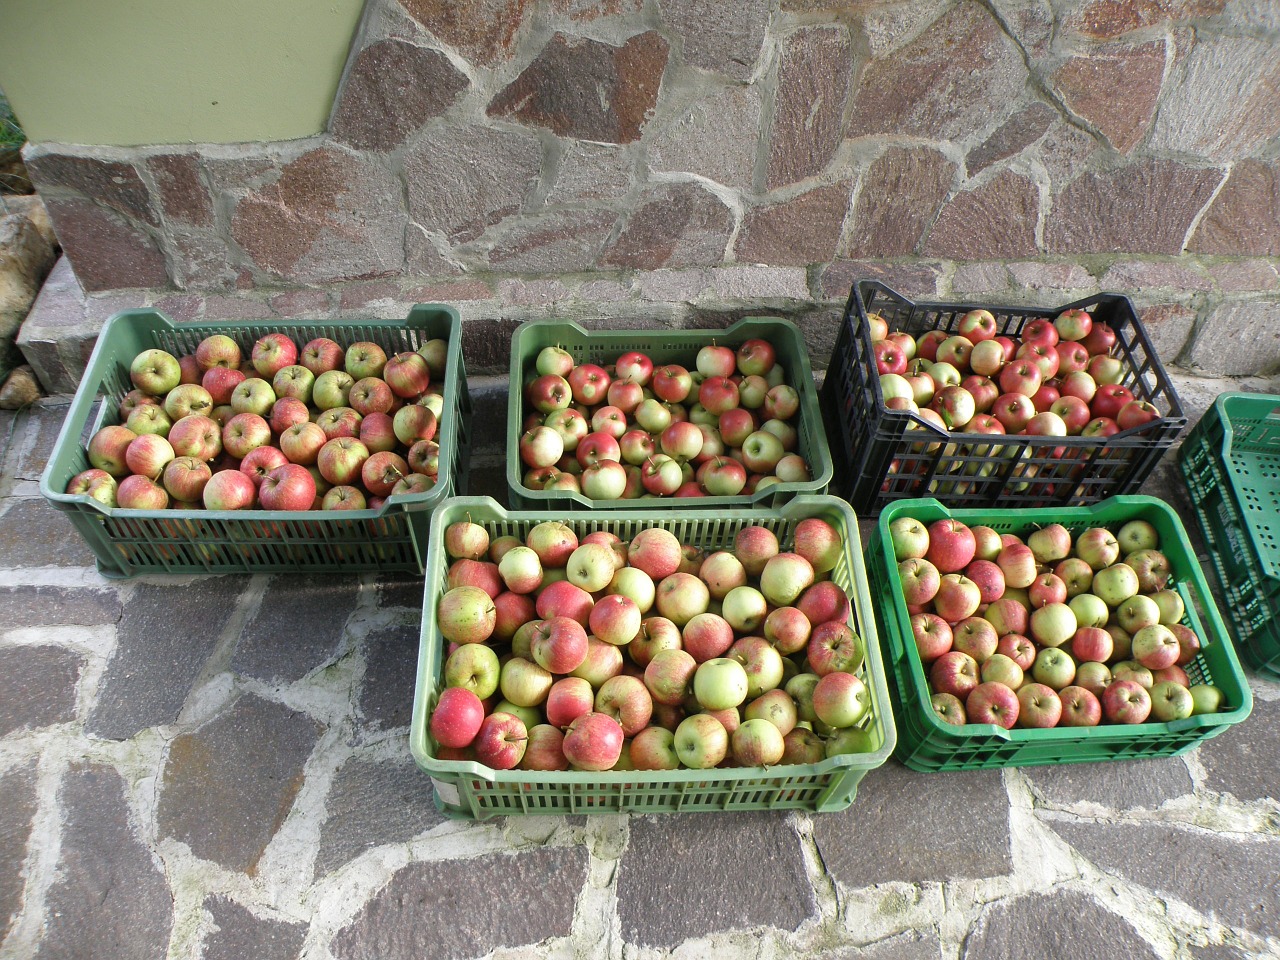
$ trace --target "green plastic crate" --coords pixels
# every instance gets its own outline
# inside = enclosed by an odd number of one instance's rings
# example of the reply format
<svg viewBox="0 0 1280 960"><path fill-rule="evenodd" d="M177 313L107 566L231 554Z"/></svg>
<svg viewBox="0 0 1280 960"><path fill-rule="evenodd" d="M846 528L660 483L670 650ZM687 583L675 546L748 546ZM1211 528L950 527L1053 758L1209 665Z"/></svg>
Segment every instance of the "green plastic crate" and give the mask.
<svg viewBox="0 0 1280 960"><path fill-rule="evenodd" d="M926 772L1158 757L1181 754L1246 718L1252 709L1252 694L1179 518L1164 501L1147 496L1121 496L1083 507L1008 510L950 509L934 499L901 500L882 510L868 552L868 570L879 615L885 654L896 690L897 757L910 768ZM936 716L897 577L889 524L903 515L927 523L950 517L971 525L987 525L1002 533L1022 534L1041 525L1061 523L1074 534L1092 526L1115 527L1131 519L1144 519L1154 524L1173 570L1173 582L1188 609L1184 622L1198 633L1204 644L1196 658L1184 668L1193 682L1215 683L1224 693L1223 711L1165 723L1007 730L994 724L949 725Z"/></svg>
<svg viewBox="0 0 1280 960"><path fill-rule="evenodd" d="M1182 442L1179 462L1190 493L1196 516L1227 603L1226 611L1245 662L1280 677L1280 397L1265 394L1223 393Z"/></svg>
<svg viewBox="0 0 1280 960"><path fill-rule="evenodd" d="M803 496L777 509L726 512L680 508L657 515L643 512L564 515L557 511L507 511L490 498L470 497L448 499L439 510L431 534L410 742L416 764L433 778L437 807L450 817L480 819L509 814L638 813L797 809L823 812L846 808L853 800L862 777L885 762L897 742L884 668L876 633L857 522L847 503L827 496ZM854 610L854 628L865 641L866 657L860 672L871 695L871 712L863 724L878 745L872 753L835 756L814 764L653 772L579 772L497 771L477 762L440 760L428 732L428 719L441 691L444 643L432 615L445 589L448 558L443 546L443 531L455 520L468 519L485 527L491 538L511 534L522 538L538 522L563 519L580 537L600 529L628 540L643 529L658 525L673 532L682 542L711 550L729 548L739 528L757 523L773 530L785 548L798 522L813 515L824 518L844 534L847 550L830 577L847 592Z"/></svg>
<svg viewBox="0 0 1280 960"><path fill-rule="evenodd" d="M470 453L471 403L462 359L460 319L454 309L442 304L417 304L405 320L317 321L221 321L214 323L176 323L158 311L143 309L122 311L104 324L40 482L41 494L66 515L94 553L100 573L117 579L147 573L201 573L422 571L431 513L444 498L465 490ZM380 508L355 511L177 510L149 511L108 508L86 495L65 494L67 481L90 466L84 446L99 427L119 423L118 403L132 387L128 365L139 352L156 346L178 356L191 353L202 339L213 334L231 335L246 353L258 337L273 332L288 334L300 347L315 337L329 337L344 346L361 341L376 342L390 353L415 349L430 339L447 339L448 349L440 429L439 483L427 493L393 497Z"/></svg>
<svg viewBox="0 0 1280 960"><path fill-rule="evenodd" d="M528 321L517 328L512 339L506 449L509 499L513 506L530 509L555 506L572 510L595 509L669 509L672 498L595 500L574 492L535 490L523 486L524 467L517 448L525 415L523 387L535 374L534 362L541 348L557 345L572 354L575 365L585 362L611 364L620 354L634 350L645 352L656 366L675 362L692 371L698 349L712 342L735 349L748 339L762 338L774 345L777 361L786 369L787 381L800 395L800 408L795 423L798 433L797 451L809 464L812 480L773 484L752 495L696 498L701 507L774 507L800 494L825 494L833 474L833 464L819 408L807 347L797 326L782 318L748 317L723 330L588 330L573 322L553 320Z"/></svg>

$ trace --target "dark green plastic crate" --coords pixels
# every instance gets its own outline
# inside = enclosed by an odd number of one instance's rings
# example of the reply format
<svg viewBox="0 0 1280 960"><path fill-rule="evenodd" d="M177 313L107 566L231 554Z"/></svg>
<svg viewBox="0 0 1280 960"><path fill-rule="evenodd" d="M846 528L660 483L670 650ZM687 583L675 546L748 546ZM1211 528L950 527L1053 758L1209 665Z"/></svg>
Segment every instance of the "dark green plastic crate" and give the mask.
<svg viewBox="0 0 1280 960"><path fill-rule="evenodd" d="M950 506L969 508L1009 507L1026 508L1088 504L1116 495L1135 493L1187 424L1178 396L1128 297L1106 293L1053 308L1004 306L981 303L914 302L877 281L864 280L853 284L823 385L821 407L835 468L831 492L844 497L861 513L874 514L887 504L905 498L933 497ZM954 330L966 312L977 307L993 313L1001 335L1016 337L1032 318L1053 318L1069 308L1085 308L1098 321L1108 323L1117 334L1116 354L1126 362L1124 381L1137 398L1156 404L1163 417L1106 438L947 433L912 412L886 409L874 361L868 316L876 312L888 322L890 331L903 331L915 337L930 329Z"/></svg>
<svg viewBox="0 0 1280 960"><path fill-rule="evenodd" d="M879 618L881 640L894 691L898 741L895 756L911 768L926 772L1086 762L1170 756L1183 753L1245 719L1252 709L1252 694L1179 517L1163 500L1144 496L1125 496L1082 507L1009 510L950 509L934 499L902 500L883 509L869 546L867 566ZM926 675L917 650L897 576L888 524L905 515L927 524L950 517L971 525L987 525L1002 533L1023 534L1042 525L1061 523L1074 534L1093 526L1116 527L1131 519L1145 519L1154 525L1174 574L1171 583L1183 597L1187 612L1184 622L1200 635L1204 647L1185 669L1192 682L1214 683L1224 694L1223 708L1219 713L1199 715L1171 722L1007 730L994 724L950 725L938 718L932 709Z"/></svg>
<svg viewBox="0 0 1280 960"><path fill-rule="evenodd" d="M451 498L439 508L431 534L410 741L411 751L419 767L432 777L438 809L455 818L485 819L506 814L641 813L799 809L823 812L847 808L866 774L885 763L897 740L884 667L876 633L857 522L847 503L827 496L803 496L773 510L709 511L695 501L681 501L660 515L646 512L573 513L566 518L561 511L508 511L488 497ZM468 519L485 527L492 539L509 534L522 538L537 522L563 519L579 537L600 529L628 540L642 529L658 526L707 551L730 548L737 530L756 523L774 530L785 550L796 525L807 517L821 516L844 534L846 549L830 577L846 591L854 610L854 628L865 641L867 657L859 673L869 689L872 710L861 726L870 731L877 746L872 752L837 756L816 763L747 768L637 772L581 772L497 771L477 762L440 760L428 732L428 719L441 691L445 644L433 617L436 605L446 588L448 558L443 546L444 529L455 520Z"/></svg>
<svg viewBox="0 0 1280 960"><path fill-rule="evenodd" d="M1226 610L1243 658L1251 665L1280 677L1280 397L1265 394L1223 393L1190 432L1180 448L1180 464L1203 536L1226 600Z"/></svg>
<svg viewBox="0 0 1280 960"><path fill-rule="evenodd" d="M231 321L176 323L157 310L126 310L110 318L103 327L39 484L42 493L52 506L63 511L96 556L99 571L106 577L129 577L146 573L201 573L422 571L432 510L446 497L465 490L470 452L469 440L471 405L462 358L460 320L453 307L425 303L414 307L405 320L315 321ZM106 507L89 497L64 493L69 479L90 467L84 445L100 427L119 423L118 404L132 387L128 367L137 353L155 346L178 356L191 353L203 338L217 333L233 337L246 355L257 338L272 332L285 333L301 347L313 338L328 337L345 346L362 341L376 342L390 354L415 349L430 339L445 339L448 344L440 435L439 483L426 493L392 497L381 508L352 511L181 510L147 511Z"/></svg>
<svg viewBox="0 0 1280 960"><path fill-rule="evenodd" d="M589 330L571 321L543 320L526 322L516 329L512 340L506 447L509 500L513 506L530 509L555 506L572 510L595 509L669 509L674 498L595 500L580 493L529 489L523 485L524 466L517 449L525 414L523 387L535 374L534 362L541 348L557 345L572 354L575 365L590 361L605 366L632 349L646 353L656 367L674 362L693 372L698 349L711 343L736 348L748 339L761 338L774 345L777 362L785 368L788 384L797 389L801 406L793 422L798 432L797 452L807 461L812 476L809 481L776 483L751 495L694 498L701 507L741 507L776 506L799 494L825 494L833 474L833 464L819 409L807 347L797 326L782 318L748 317L723 330Z"/></svg>

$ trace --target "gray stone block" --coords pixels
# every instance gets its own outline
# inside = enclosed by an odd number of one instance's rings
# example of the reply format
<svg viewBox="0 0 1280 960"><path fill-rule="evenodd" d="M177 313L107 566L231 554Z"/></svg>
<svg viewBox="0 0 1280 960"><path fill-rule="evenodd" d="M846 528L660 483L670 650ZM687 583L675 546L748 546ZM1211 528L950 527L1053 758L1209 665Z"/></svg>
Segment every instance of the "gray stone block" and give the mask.
<svg viewBox="0 0 1280 960"><path fill-rule="evenodd" d="M43 499L18 499L9 501L9 507L0 517L0 569L22 567L84 567L94 564L94 555L78 532L64 514L56 510Z"/></svg>
<svg viewBox="0 0 1280 960"><path fill-rule="evenodd" d="M199 587L140 584L126 608L117 631L117 647L108 665L86 728L92 736L124 741L147 727L174 722L187 698L192 685L219 641L222 628L248 581L243 577L215 577L198 580Z"/></svg>
<svg viewBox="0 0 1280 960"><path fill-rule="evenodd" d="M37 774L35 761L31 761L0 775L0 794L6 798L0 806L0 943L4 940L22 910L25 882L22 872L27 853L27 847L37 806L36 788Z"/></svg>
<svg viewBox="0 0 1280 960"><path fill-rule="evenodd" d="M123 608L119 596L114 590L52 586L21 586L17 587L0 587L0 622L12 627L37 626L95 626L116 623L122 617Z"/></svg>
<svg viewBox="0 0 1280 960"><path fill-rule="evenodd" d="M322 828L315 866L316 878L322 877L368 850L384 844L402 843L445 821L445 817L436 810L431 779L418 769L409 751L407 738L399 738L402 755L388 758L357 755L346 762L336 773L325 802L326 819Z"/></svg>
<svg viewBox="0 0 1280 960"><path fill-rule="evenodd" d="M914 883L1007 875L1012 868L1007 797L1000 771L958 771L936 776L916 773L893 761L869 773L860 784L857 797L848 809L815 818L813 835L829 874L846 887L863 887L892 881ZM927 789L933 809L947 810L947 817L930 818L911 816L908 824L904 818L912 797Z"/></svg>
<svg viewBox="0 0 1280 960"><path fill-rule="evenodd" d="M69 722L75 718L76 688L83 666L83 658L74 652L53 646L13 646L0 648L0 737L20 729L36 729L53 724Z"/></svg>
<svg viewBox="0 0 1280 960"><path fill-rule="evenodd" d="M416 863L400 869L331 942L329 948L338 960L455 960L486 955L501 948L533 945L570 934L576 901L587 878L588 858L584 847L542 848L524 853L490 855L472 859ZM510 890L514 895L494 900L496 890Z"/></svg>
<svg viewBox="0 0 1280 960"><path fill-rule="evenodd" d="M1205 787L1215 791L1228 793L1243 801L1273 800L1277 794L1276 771L1280 769L1280 738L1261 734L1265 731L1275 731L1280 720L1280 703L1255 697L1252 711L1245 725L1238 725L1201 745L1196 755L1206 770Z"/></svg>
<svg viewBox="0 0 1280 960"><path fill-rule="evenodd" d="M986 910L965 938L961 960L984 960L994 956L1070 957L1076 960L1104 960L1121 956L1131 960L1156 960L1160 955L1123 919L1088 897L1074 891L1056 890L1046 894L1034 894L994 903Z"/></svg>
<svg viewBox="0 0 1280 960"><path fill-rule="evenodd" d="M806 874L799 840L783 813L726 813L643 817L632 819L629 844L618 867L618 909L624 941L648 947L672 948L689 939L708 936L721 931L768 927L792 932L814 913L816 902Z"/></svg>
<svg viewBox="0 0 1280 960"><path fill-rule="evenodd" d="M1164 897L1176 899L1227 924L1266 937L1280 936L1280 888L1275 884L1276 866L1280 861L1280 839L1260 835L1247 840L1232 834L1215 835L1205 831L1158 823L1128 824L1055 821L1049 826L1098 867Z"/></svg>
<svg viewBox="0 0 1280 960"><path fill-rule="evenodd" d="M20 423L14 443L13 458L10 464L5 465L12 470L10 475L17 479L39 482L67 414L69 405L65 402L45 400L19 414Z"/></svg>
<svg viewBox="0 0 1280 960"><path fill-rule="evenodd" d="M941 952L941 946L937 933L931 931L914 931L900 935L859 948L837 951L823 958L823 960L938 960Z"/></svg>
<svg viewBox="0 0 1280 960"><path fill-rule="evenodd" d="M1194 790L1194 784L1184 762L1178 757L1158 759L1125 761L1123 776L1118 775L1116 763L1065 764L1024 768L1022 772L1031 782L1034 789L1050 803L1069 804L1092 802L1114 810L1158 807L1165 801L1186 795Z"/></svg>
<svg viewBox="0 0 1280 960"><path fill-rule="evenodd" d="M355 608L360 590L360 583L354 577L323 577L291 574L272 578L257 612L240 635L230 668L240 674L271 682L290 682L298 680L331 660L338 649L348 618Z"/></svg>
<svg viewBox="0 0 1280 960"><path fill-rule="evenodd" d="M288 815L294 799L302 786L304 765L320 735L320 724L303 714L253 696L244 696L228 711L197 730L174 738L164 768L157 817L158 832L187 844L195 855L231 870L254 874L261 855Z"/></svg>
<svg viewBox="0 0 1280 960"><path fill-rule="evenodd" d="M38 958L109 957L119 960L149 960L166 955L173 918L173 898L162 872L134 828L122 778L113 768L102 764L80 762L70 768L60 790L60 807L65 811L57 876L46 897L44 933L34 955Z"/></svg>
<svg viewBox="0 0 1280 960"><path fill-rule="evenodd" d="M306 933L305 925L257 917L243 906L223 897L214 897L206 901L205 906L212 916L215 928L206 938L200 960L293 960L301 956L301 949Z"/></svg>
<svg viewBox="0 0 1280 960"><path fill-rule="evenodd" d="M1260 301L1226 302L1212 311L1197 327L1185 363L1204 376L1244 376L1273 374L1280 365L1280 303Z"/></svg>
<svg viewBox="0 0 1280 960"><path fill-rule="evenodd" d="M388 730L407 725L411 717L415 685L420 628L415 624L394 626L373 633L366 640L364 646L366 670L358 701L358 711L366 724Z"/></svg>

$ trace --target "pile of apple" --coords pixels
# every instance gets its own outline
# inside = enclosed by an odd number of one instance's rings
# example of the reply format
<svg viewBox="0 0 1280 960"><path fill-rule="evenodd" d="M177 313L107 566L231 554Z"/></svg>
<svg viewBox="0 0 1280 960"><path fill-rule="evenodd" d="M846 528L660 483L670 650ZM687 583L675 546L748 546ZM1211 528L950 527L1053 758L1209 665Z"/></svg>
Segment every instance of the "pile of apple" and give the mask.
<svg viewBox="0 0 1280 960"><path fill-rule="evenodd" d="M754 337L735 349L712 343L697 351L694 371L674 363L657 366L642 352L629 350L608 367L589 362L575 365L572 355L561 347L544 347L535 358L536 376L523 387L527 413L518 447L525 468L523 483L527 488L578 492L592 499L607 500L653 496L736 496L779 482L802 482L811 479L810 464L797 452L799 437L795 422L801 403L796 387L788 384L772 344Z"/></svg>
<svg viewBox="0 0 1280 960"><path fill-rule="evenodd" d="M146 349L132 360L129 373L133 387L119 403L120 423L100 428L87 443L90 468L70 479L65 492L87 495L108 506L142 510L185 509L349 510L379 507L388 496L426 492L436 484L440 452L436 437L444 396L432 387L444 375L448 344L440 338L427 341L417 350L388 355L376 342L356 342L345 348L329 338L317 338L300 347L284 333L271 333L256 339L247 358L234 338L219 333L201 340L193 354L176 357L163 349Z"/></svg>
<svg viewBox="0 0 1280 960"><path fill-rule="evenodd" d="M998 334L997 320L985 308L965 312L952 333L932 329L915 338L903 331L889 332L887 321L876 313L868 317L874 359L886 408L912 411L940 430L974 434L1107 437L1161 418L1155 405L1138 398L1123 382L1131 372L1121 358L1112 355L1118 336L1108 324L1096 321L1083 309L1068 309L1054 319L1036 318L1024 325L1019 340Z"/></svg>
<svg viewBox="0 0 1280 960"><path fill-rule="evenodd" d="M579 537L563 522L539 522L521 539L508 535L491 539L484 526L469 520L453 521L443 533L449 562L446 591L435 602L435 622L449 646L443 665L442 688L428 724L442 760L475 760L497 769L607 771L814 763L826 757L875 749L866 725L871 709L870 693L858 674L866 653L863 641L850 627L852 610L846 593L827 576L845 548L840 532L820 517L797 523L789 552L764 525L741 527L730 548L705 553L658 526L644 528L628 542L602 530Z"/></svg>
<svg viewBox="0 0 1280 960"><path fill-rule="evenodd" d="M1164 722L1220 710L1223 694L1215 685L1191 683L1184 668L1202 648L1198 635L1183 623L1185 609L1180 594L1170 586L1172 572L1152 523L1133 518L1114 531L1098 525L1075 536L1055 522L1021 537L947 518L926 525L916 518L900 517L890 522L889 530L916 648L926 671L934 712L950 724L980 723L1033 728Z"/></svg>

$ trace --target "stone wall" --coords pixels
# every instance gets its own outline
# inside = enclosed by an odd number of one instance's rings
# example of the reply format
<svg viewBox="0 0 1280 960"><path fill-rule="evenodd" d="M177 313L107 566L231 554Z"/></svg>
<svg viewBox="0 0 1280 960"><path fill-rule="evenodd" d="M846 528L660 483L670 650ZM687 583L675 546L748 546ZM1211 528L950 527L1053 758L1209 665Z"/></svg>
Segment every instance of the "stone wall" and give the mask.
<svg viewBox="0 0 1280 960"><path fill-rule="evenodd" d="M855 277L875 276L916 297L1057 304L1103 289L1134 295L1164 360L1216 375L1280 371L1280 12L1276 4L1246 0L1097 0L1052 4L1044 0L739 0L535 0L371 0L326 135L298 142L127 149L42 143L26 155L80 284L81 320L90 325L120 305L158 304L179 318L397 312L416 299L458 303L473 329L479 367L501 367L508 330L528 316L569 316L625 325L701 325L763 310L795 316L810 329L815 364L825 365L839 309Z"/></svg>

